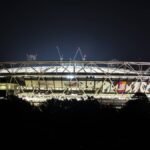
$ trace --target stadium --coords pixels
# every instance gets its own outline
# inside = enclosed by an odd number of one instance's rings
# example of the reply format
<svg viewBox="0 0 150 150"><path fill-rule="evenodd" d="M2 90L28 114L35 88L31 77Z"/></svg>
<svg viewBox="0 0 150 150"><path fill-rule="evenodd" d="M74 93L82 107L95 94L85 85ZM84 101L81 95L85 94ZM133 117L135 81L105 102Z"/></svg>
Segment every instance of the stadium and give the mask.
<svg viewBox="0 0 150 150"><path fill-rule="evenodd" d="M75 99L79 100L83 99L86 100L89 96L95 99L104 99L111 100L127 101L132 98L135 93L139 92L144 93L150 98L150 62L138 62L116 61L88 61L84 60L80 61L45 61L27 60L29 61L4 62L0 62L0 87L1 99L10 95L15 95L21 98L31 102L43 102L49 99L56 98L61 100L68 99Z"/></svg>

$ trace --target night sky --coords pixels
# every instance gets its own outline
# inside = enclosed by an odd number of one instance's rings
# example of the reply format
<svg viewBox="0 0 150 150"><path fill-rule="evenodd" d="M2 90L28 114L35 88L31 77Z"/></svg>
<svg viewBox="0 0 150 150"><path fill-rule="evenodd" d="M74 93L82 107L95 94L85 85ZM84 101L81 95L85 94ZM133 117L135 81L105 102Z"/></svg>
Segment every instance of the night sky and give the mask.
<svg viewBox="0 0 150 150"><path fill-rule="evenodd" d="M88 60L110 60L115 59L120 60L145 61L149 61L150 51L150 4L144 0L140 1L124 1L122 0L118 1L112 0L113 1L106 0L93 1L72 0L50 1L39 0L33 1L24 1L0 1L0 6L0 61L13 60L26 60L26 53L38 53L38 60L60 60L56 48L57 44L59 46L65 60L69 60L75 54L77 47L81 48L84 54L86 54Z"/></svg>

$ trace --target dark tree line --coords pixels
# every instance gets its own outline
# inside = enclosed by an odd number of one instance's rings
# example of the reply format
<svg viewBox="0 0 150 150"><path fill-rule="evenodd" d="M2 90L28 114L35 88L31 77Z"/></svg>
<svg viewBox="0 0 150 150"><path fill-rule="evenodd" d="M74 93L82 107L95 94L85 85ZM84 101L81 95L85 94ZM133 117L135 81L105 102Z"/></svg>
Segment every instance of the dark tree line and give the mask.
<svg viewBox="0 0 150 150"><path fill-rule="evenodd" d="M54 99L48 101L44 103L37 107L25 101L14 96L10 96L7 100L0 100L0 129L1 137L5 137L10 142L13 138L17 141L27 141L22 145L28 145L31 141L32 145L35 141L37 145L39 145L57 148L80 149L92 149L105 147L106 148L121 148L131 146L135 147L144 146L148 145L149 140L150 139L146 137L149 136L150 120L150 104L148 98L143 93L138 93L134 95L133 100L127 102L125 106L121 109L117 109L111 105L104 105L95 100L89 97L89 99L85 101L84 100L78 101L74 99L61 101Z"/></svg>

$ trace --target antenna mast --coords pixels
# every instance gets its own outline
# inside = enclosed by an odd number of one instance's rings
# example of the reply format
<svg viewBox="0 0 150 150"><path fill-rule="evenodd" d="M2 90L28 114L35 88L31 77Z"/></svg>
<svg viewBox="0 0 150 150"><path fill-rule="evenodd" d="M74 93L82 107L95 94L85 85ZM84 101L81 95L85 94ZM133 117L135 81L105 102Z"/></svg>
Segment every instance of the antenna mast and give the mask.
<svg viewBox="0 0 150 150"><path fill-rule="evenodd" d="M60 51L59 46L56 46L56 48L58 52L60 61L63 61L63 54L60 53Z"/></svg>
<svg viewBox="0 0 150 150"><path fill-rule="evenodd" d="M79 53L82 59L82 61L85 61L86 59L86 55L84 53L84 56L80 47L77 48L74 58L72 59L75 60L78 54Z"/></svg>
<svg viewBox="0 0 150 150"><path fill-rule="evenodd" d="M37 60L37 53L33 54L29 53L30 54L27 53L26 55L27 61L33 61Z"/></svg>

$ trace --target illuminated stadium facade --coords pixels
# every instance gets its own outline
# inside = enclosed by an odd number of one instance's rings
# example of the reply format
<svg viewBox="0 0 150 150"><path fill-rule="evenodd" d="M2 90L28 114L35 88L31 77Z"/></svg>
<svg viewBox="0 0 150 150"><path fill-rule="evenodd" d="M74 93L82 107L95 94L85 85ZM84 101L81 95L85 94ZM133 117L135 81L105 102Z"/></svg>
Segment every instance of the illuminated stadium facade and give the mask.
<svg viewBox="0 0 150 150"><path fill-rule="evenodd" d="M79 100L82 99L86 99L89 95L97 99L108 99L129 100L136 92L140 92L145 93L149 98L150 92L150 62L140 62L106 61L38 61L34 61L29 61L7 62L0 62L0 90L6 97L12 94L17 96L23 99L30 101L42 102L48 99L56 98L61 100L66 99L75 99Z"/></svg>

